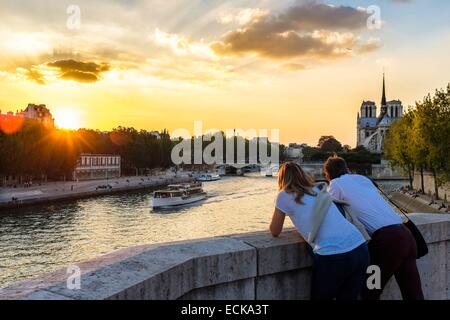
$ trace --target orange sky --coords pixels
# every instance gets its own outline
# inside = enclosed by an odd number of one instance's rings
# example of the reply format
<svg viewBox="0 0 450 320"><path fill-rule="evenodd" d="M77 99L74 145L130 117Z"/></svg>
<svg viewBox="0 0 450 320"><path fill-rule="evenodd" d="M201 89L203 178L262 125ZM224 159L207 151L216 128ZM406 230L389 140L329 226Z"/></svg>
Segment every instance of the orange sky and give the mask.
<svg viewBox="0 0 450 320"><path fill-rule="evenodd" d="M55 116L57 124L66 127L86 127L107 130L119 125L151 130L186 128L192 131L195 120L203 121L203 128L280 129L281 143L304 142L315 145L321 135L333 135L344 144L356 145L356 114L363 99L375 101L378 106L381 98L382 71L386 70L388 99L401 99L406 107L436 88L447 86L450 68L450 26L440 23L441 8L435 8L424 19L433 17L434 24L417 27L410 15L421 9L418 4L399 4L388 1L381 2L383 24L380 30L367 30L364 1L343 1L344 7L336 0L334 6L304 1L244 1L172 1L97 2L78 1L81 11L80 30L67 29L67 1L52 6L49 1L27 1L25 12L16 2L7 0L0 5L0 107L2 111L22 109L29 103L46 103Z"/></svg>

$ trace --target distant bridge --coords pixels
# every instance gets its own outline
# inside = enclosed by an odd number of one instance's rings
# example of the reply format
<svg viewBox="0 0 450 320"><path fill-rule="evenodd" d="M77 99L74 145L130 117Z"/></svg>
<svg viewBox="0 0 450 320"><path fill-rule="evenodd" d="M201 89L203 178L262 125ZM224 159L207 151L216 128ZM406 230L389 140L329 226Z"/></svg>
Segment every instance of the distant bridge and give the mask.
<svg viewBox="0 0 450 320"><path fill-rule="evenodd" d="M214 167L220 171L222 168L224 174L226 173L230 173L240 175L244 174L246 172L255 172L260 171L263 167L265 167L260 164L239 163L231 163L229 164L225 164L217 165Z"/></svg>

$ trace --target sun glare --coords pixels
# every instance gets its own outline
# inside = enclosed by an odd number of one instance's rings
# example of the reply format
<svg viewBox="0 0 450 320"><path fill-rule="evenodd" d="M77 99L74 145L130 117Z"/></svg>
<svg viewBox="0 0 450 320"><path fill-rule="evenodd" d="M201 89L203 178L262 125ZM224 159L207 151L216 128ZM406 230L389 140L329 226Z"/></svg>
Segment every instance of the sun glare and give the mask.
<svg viewBox="0 0 450 320"><path fill-rule="evenodd" d="M56 126L57 126L64 129L73 129L71 130L79 129L81 126L81 120L80 113L76 109L70 108L61 108L63 109L59 109L55 110L54 114L55 122Z"/></svg>

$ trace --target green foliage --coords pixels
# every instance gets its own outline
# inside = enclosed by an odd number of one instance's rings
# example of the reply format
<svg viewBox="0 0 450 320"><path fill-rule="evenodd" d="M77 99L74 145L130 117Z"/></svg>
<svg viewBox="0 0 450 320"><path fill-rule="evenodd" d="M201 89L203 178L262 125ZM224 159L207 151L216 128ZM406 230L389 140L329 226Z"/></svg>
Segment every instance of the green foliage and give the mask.
<svg viewBox="0 0 450 320"><path fill-rule="evenodd" d="M47 127L40 123L32 120L26 120L22 128L14 134L7 134L0 132L0 175L10 176L19 176L40 179L44 177L57 180L65 178L70 179L80 153L121 155L122 170L123 174L144 174L155 168L161 167L166 168L172 166L171 153L174 146L177 142L172 141L167 130L160 131L160 140L151 132L143 130L139 131L133 128L118 127L109 132L102 132L97 130L81 129L74 131L70 131ZM235 156L237 152L238 140L242 141L243 137L228 137L223 136L224 160L226 155L227 139L234 139ZM244 143L246 155L248 156L250 142L245 138ZM205 139L202 143L202 150L212 142ZM270 144L266 144L268 149L266 153L269 157L271 151ZM284 146L280 145L280 157L283 157ZM194 150L194 138L191 138L192 150Z"/></svg>
<svg viewBox="0 0 450 320"><path fill-rule="evenodd" d="M399 168L409 175L410 181L410 185L412 188L412 180L414 168L413 157L411 145L407 143L411 138L413 134L413 118L411 113L406 113L402 119L392 124L388 134L385 139L384 146L385 157L391 160L391 164L395 167Z"/></svg>
<svg viewBox="0 0 450 320"><path fill-rule="evenodd" d="M341 143L336 140L337 143L332 142L337 146L341 146L341 148L335 148L331 151L322 150L322 148L306 147L302 149L303 155L303 160L306 161L318 162L322 162L326 160L331 156L335 154L343 158L350 164L356 165L357 164L376 164L380 163L381 158L379 154L372 153L362 146L352 149L348 145L346 148L342 148ZM319 141L319 146L328 143L325 141L331 141L335 140L332 136L322 136Z"/></svg>
<svg viewBox="0 0 450 320"><path fill-rule="evenodd" d="M36 177L40 178L44 176L55 178L70 177L73 168L76 162L77 155L75 152L73 141L68 137L70 133L47 127L39 122L32 120L26 120L20 130L11 134L0 133L0 143L1 157L0 174L5 175L13 175L25 177Z"/></svg>
<svg viewBox="0 0 450 320"><path fill-rule="evenodd" d="M345 159L347 163L362 164L379 164L381 160L381 155L375 153L371 153L371 152L364 148L364 149L355 150L355 149L349 152L338 153L339 156Z"/></svg>
<svg viewBox="0 0 450 320"><path fill-rule="evenodd" d="M446 89L436 90L434 97L430 94L426 96L422 102L416 102L415 107L410 109L403 118L396 122L391 128L386 138L385 147L385 154L387 158L393 160L395 165L409 171L423 169L431 171L435 175L436 187L436 195L438 195L438 186L442 184L450 181L450 83Z"/></svg>
<svg viewBox="0 0 450 320"><path fill-rule="evenodd" d="M222 139L223 155L222 162L226 163L228 159L226 158L229 146L233 145L234 149L233 149L232 153L234 157L233 161L236 163L243 159L238 159L238 154L240 154L240 149L242 145L245 153L245 164L250 162L249 156L251 147L250 148L251 143L256 143L257 153L256 161L260 162L260 151L266 155L270 158L271 157L272 149L271 142L266 139L268 138L258 138L266 140L266 148L265 152L259 149L263 145L261 140L256 141L251 141L243 137L239 136L231 136L227 137L225 133L221 132ZM191 137L191 162L192 164L196 162L194 158L195 144L196 141L201 141L201 145L202 155L208 145L215 142L216 136L203 135L198 137ZM285 152L286 146L280 143L278 146L279 157L278 161L281 162L285 161ZM215 151L211 154L215 157ZM202 164L204 164L204 158ZM256 159L252 159L253 161Z"/></svg>
<svg viewBox="0 0 450 320"><path fill-rule="evenodd" d="M342 145L338 140L333 137L335 136L323 136L319 139L318 146L322 152L339 152L343 151L343 149Z"/></svg>

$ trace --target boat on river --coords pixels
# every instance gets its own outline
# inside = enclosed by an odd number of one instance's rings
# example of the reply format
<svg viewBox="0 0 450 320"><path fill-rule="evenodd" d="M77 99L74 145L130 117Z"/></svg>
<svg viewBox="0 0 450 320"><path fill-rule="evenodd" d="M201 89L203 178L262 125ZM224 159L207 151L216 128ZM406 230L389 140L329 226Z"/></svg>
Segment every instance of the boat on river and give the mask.
<svg viewBox="0 0 450 320"><path fill-rule="evenodd" d="M207 193L202 189L202 183L196 182L194 183L187 183L170 185L164 190L159 190L154 192L152 198L151 203L151 207L154 209L185 205L197 202L203 200L207 197Z"/></svg>
<svg viewBox="0 0 450 320"><path fill-rule="evenodd" d="M221 179L220 175L216 174L211 174L207 173L205 174L201 174L195 179L198 181L203 182L216 181Z"/></svg>
<svg viewBox="0 0 450 320"><path fill-rule="evenodd" d="M278 177L279 167L278 165L271 165L265 169L265 176L268 177Z"/></svg>

